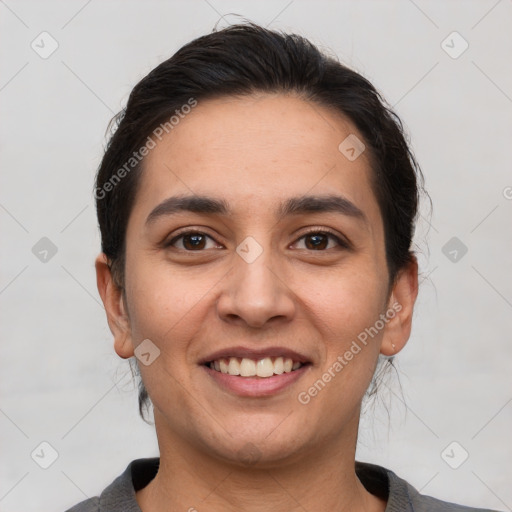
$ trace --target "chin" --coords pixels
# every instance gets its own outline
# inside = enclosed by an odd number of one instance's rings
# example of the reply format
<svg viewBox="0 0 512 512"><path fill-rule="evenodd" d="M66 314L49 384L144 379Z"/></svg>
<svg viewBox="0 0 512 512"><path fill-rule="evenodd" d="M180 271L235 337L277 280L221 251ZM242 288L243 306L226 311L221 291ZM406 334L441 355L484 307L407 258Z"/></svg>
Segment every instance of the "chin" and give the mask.
<svg viewBox="0 0 512 512"><path fill-rule="evenodd" d="M216 436L209 436L205 442L208 446L207 451L217 458L240 467L268 469L295 461L305 452L305 431L298 426L291 432L289 428L280 430L279 426L284 423L285 415L277 420L274 416L272 421L259 422L259 428L240 428L240 422L237 427L227 431L217 432Z"/></svg>

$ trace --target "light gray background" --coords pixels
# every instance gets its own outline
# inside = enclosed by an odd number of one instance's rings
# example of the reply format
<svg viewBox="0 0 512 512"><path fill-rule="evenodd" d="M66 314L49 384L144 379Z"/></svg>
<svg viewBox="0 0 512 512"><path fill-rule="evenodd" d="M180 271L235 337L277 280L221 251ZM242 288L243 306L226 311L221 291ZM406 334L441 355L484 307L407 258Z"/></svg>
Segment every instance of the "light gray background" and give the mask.
<svg viewBox="0 0 512 512"><path fill-rule="evenodd" d="M92 192L94 174L100 161L107 122L125 103L134 83L189 40L223 26L238 21L227 13L236 13L266 26L301 33L365 75L380 89L405 122L435 207L431 218L426 207L418 228L417 241L423 277L412 337L398 359L403 397L396 378L381 390L381 400L389 403L390 421L382 405L368 410L363 418L357 459L386 465L426 494L469 505L512 510L512 448L510 438L512 416L511 355L512 279L510 269L512 247L511 212L512 76L509 59L512 54L512 1L254 1L88 1L32 2L0 0L0 52L1 164L0 213L2 244L0 275L1 336L1 429L0 511L61 511L88 496L96 495L135 458L158 455L154 430L138 418L135 392L125 362L117 358L95 284L94 259L100 248ZM50 442L60 456L47 470L40 468L29 455L44 441ZM459 58L449 57L440 44L455 30L470 44ZM46 30L60 46L45 60L30 46ZM59 248L57 254L44 264L32 252L33 245L46 236ZM469 252L454 263L441 250L453 236L466 244ZM440 455L453 440L460 444L447 452L456 463L464 448L470 456L458 469L452 469ZM453 54L462 48L460 38L447 40Z"/></svg>

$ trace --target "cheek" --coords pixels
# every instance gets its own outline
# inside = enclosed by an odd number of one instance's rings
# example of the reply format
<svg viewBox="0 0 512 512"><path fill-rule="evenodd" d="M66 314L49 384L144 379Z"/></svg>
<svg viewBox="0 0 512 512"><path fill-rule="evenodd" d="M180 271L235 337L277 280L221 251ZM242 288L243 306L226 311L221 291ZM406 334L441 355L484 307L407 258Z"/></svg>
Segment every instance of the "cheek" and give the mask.
<svg viewBox="0 0 512 512"><path fill-rule="evenodd" d="M366 390L372 378L380 349L380 340L384 330L372 330L383 311L387 283L383 283L376 272L359 272L354 268L351 272L341 273L338 279L332 279L325 283L312 298L315 303L309 306L315 310L317 330L322 333L324 347L320 373L321 383L316 387L322 387L324 382L329 390L323 395L326 401L348 400L355 406Z"/></svg>
<svg viewBox="0 0 512 512"><path fill-rule="evenodd" d="M162 350L175 352L179 345L180 340L187 339L187 334L197 323L193 321L195 308L204 294L206 285L205 280L185 279L178 273L169 271L169 266L147 259L145 263L141 257L139 262L127 262L126 282L129 301L130 322L133 340L135 345L145 338L149 338ZM167 342L173 340L173 345Z"/></svg>
<svg viewBox="0 0 512 512"><path fill-rule="evenodd" d="M199 273L195 271L187 272L177 266L173 266L164 257L150 254L146 255L145 250L136 251L138 256L128 257L126 263L126 284L131 296L132 309L137 312L138 320L165 321L169 328L187 313L202 297L208 288L209 276L208 272Z"/></svg>
<svg viewBox="0 0 512 512"><path fill-rule="evenodd" d="M156 262L129 264L127 260L127 289L129 300L130 322L133 342L136 347L142 340L149 339L159 349L159 356L149 365L139 364L142 379L155 407L160 410L186 410L190 407L188 394L184 390L182 383L187 380L191 361L194 356L191 349L191 340L198 338L198 332L204 323L200 318L208 297L207 292L212 286L203 274L202 279L182 276L179 272L170 273L169 266Z"/></svg>
<svg viewBox="0 0 512 512"><path fill-rule="evenodd" d="M328 332L326 337L331 339L339 335L339 340L345 340L349 337L355 337L363 330L374 323L379 316L385 303L387 284L381 277L382 271L370 263L363 263L358 265L353 265L320 279L306 278L302 285L304 292L308 289L316 291L309 296L310 308L315 311L315 315Z"/></svg>

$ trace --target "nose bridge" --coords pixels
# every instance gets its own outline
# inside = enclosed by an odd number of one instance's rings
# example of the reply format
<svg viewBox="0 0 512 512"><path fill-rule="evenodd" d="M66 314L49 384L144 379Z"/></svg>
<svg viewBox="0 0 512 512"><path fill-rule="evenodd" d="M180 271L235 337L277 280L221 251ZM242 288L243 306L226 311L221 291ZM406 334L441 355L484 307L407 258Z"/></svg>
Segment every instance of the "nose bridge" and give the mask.
<svg viewBox="0 0 512 512"><path fill-rule="evenodd" d="M233 260L234 270L227 276L222 296L219 301L218 306L219 314L225 319L237 317L243 319L248 325L260 327L273 317L283 317L290 319L294 311L294 302L291 292L279 276L278 258L272 252L272 245L268 235L247 236L237 247Z"/></svg>

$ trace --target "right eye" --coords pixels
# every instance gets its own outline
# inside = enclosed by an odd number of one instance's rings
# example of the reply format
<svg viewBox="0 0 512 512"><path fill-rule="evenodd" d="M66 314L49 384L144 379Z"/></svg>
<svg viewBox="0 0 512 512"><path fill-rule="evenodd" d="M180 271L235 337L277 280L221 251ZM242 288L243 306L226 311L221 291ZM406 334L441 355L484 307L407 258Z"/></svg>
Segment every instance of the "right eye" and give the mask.
<svg viewBox="0 0 512 512"><path fill-rule="evenodd" d="M207 248L205 246L208 239L215 242L212 237L202 232L193 230L192 230L182 232L167 243L166 242L165 247L175 247L178 249L188 251L201 251ZM181 247L176 247L176 242L180 241L182 245Z"/></svg>

